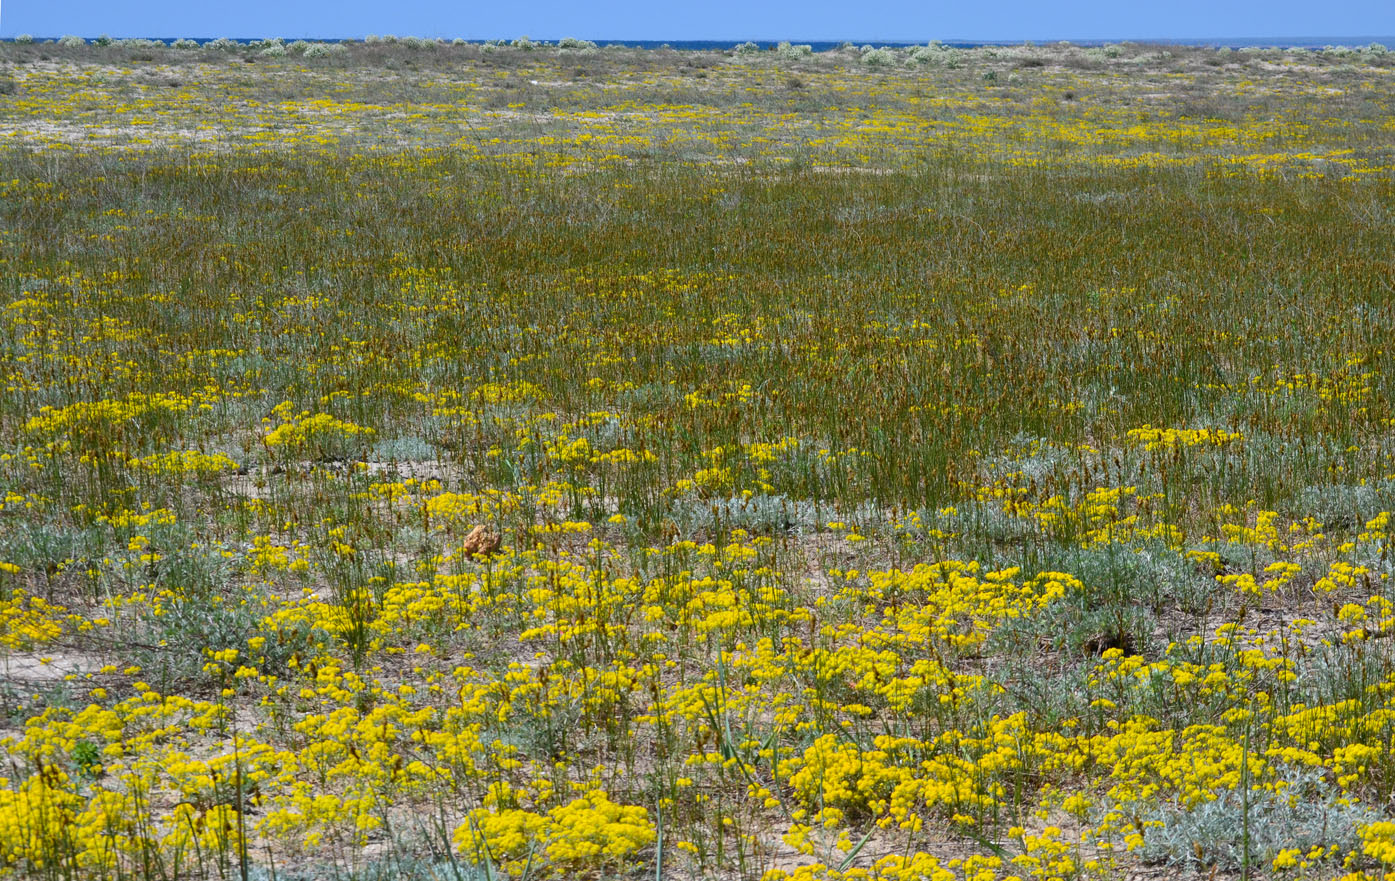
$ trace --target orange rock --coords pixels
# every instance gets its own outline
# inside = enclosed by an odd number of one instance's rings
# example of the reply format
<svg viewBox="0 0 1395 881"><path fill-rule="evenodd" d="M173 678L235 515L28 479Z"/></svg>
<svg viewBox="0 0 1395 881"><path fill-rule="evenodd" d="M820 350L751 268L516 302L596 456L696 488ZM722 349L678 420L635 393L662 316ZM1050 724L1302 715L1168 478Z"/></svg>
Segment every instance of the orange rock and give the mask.
<svg viewBox="0 0 1395 881"><path fill-rule="evenodd" d="M501 540L499 536L487 530L485 526L479 524L467 535L461 549L469 556L487 556L500 548Z"/></svg>

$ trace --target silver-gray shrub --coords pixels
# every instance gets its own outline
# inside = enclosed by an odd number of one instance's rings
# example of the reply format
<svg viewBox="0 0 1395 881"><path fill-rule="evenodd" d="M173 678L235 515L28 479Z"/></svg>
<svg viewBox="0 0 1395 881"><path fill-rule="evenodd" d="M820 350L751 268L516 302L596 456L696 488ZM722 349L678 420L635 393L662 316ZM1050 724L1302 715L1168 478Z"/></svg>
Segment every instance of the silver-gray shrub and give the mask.
<svg viewBox="0 0 1395 881"><path fill-rule="evenodd" d="M782 41L777 45L776 50L777 55L782 58L788 60L798 60L811 55L813 50L811 45L807 44L792 44L788 41Z"/></svg>
<svg viewBox="0 0 1395 881"><path fill-rule="evenodd" d="M1340 484L1312 485L1305 487L1297 493L1288 507L1294 517L1314 517L1328 529L1343 531L1356 531L1381 512L1395 511L1395 481L1384 480L1363 484Z"/></svg>
<svg viewBox="0 0 1395 881"><path fill-rule="evenodd" d="M164 693L177 684L200 678L207 659L206 652L237 649L245 655L253 654L247 641L261 632L262 618L268 608L249 590L244 596L233 595L208 597L178 594L165 600L157 610L148 610L127 629L130 637L124 648L124 659L141 667L144 675ZM268 640L262 650L268 668L282 671L293 654L308 650L316 644L328 641L328 636L310 626L297 625L289 630L278 632L276 640Z"/></svg>
<svg viewBox="0 0 1395 881"><path fill-rule="evenodd" d="M675 501L671 517L680 530L690 536L696 534L715 530L742 529L755 534L794 532L807 532L816 529L819 523L819 509L815 503L805 500L795 500L782 495L757 494L747 498L736 496L724 499L708 500L693 498Z"/></svg>
<svg viewBox="0 0 1395 881"><path fill-rule="evenodd" d="M920 65L942 65L953 51L938 41L932 41L927 45L913 47L907 54L908 63Z"/></svg>
<svg viewBox="0 0 1395 881"><path fill-rule="evenodd" d="M861 59L863 64L867 66L878 67L895 66L899 61L899 56L894 50L885 47L863 50Z"/></svg>
<svg viewBox="0 0 1395 881"><path fill-rule="evenodd" d="M400 462L433 461L439 460L441 452L437 447L422 437L414 435L383 438L376 441L368 454L369 460L379 462Z"/></svg>
<svg viewBox="0 0 1395 881"><path fill-rule="evenodd" d="M1050 568L1069 572L1085 583L1092 596L1105 598L1109 607L1139 604L1160 608L1174 606L1189 610L1203 608L1216 589L1215 578L1178 551L1158 542L1139 545L1116 543L1093 545L1087 548L1063 547L1048 552L1046 563Z"/></svg>
<svg viewBox="0 0 1395 881"><path fill-rule="evenodd" d="M347 55L349 50L343 44L337 43L310 43L303 52L304 57L309 58L318 58L340 56Z"/></svg>
<svg viewBox="0 0 1395 881"><path fill-rule="evenodd" d="M1336 847L1338 854L1361 850L1357 828L1380 818L1371 808L1351 802L1320 776L1308 770L1282 776L1295 782L1280 792L1251 790L1247 804L1237 790L1225 790L1215 799L1187 808L1177 804L1163 805L1143 818L1149 825L1140 854L1146 862L1162 863L1195 871L1239 870L1248 858L1249 867L1268 866L1280 851L1295 848L1306 853L1315 847Z"/></svg>

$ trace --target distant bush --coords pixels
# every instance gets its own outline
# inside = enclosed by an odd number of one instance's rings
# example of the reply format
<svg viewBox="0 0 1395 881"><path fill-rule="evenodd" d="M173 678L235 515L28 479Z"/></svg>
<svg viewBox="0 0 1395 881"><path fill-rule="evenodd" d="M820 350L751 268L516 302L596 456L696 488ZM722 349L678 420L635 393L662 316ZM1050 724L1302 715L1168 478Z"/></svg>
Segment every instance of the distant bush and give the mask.
<svg viewBox="0 0 1395 881"><path fill-rule="evenodd" d="M272 44L261 49L258 54L265 57L285 57L288 53L287 48L283 45L277 44Z"/></svg>
<svg viewBox="0 0 1395 881"><path fill-rule="evenodd" d="M907 54L907 61L912 64L925 65L938 63L941 59L941 52L939 48L933 44L929 45L913 47Z"/></svg>
<svg viewBox="0 0 1395 881"><path fill-rule="evenodd" d="M114 41L109 35L103 34L93 40L93 44L100 47L104 47L112 45Z"/></svg>
<svg viewBox="0 0 1395 881"><path fill-rule="evenodd" d="M1373 42L1359 51L1360 56L1364 61L1371 62L1385 62L1395 56L1387 47L1377 42Z"/></svg>
<svg viewBox="0 0 1395 881"><path fill-rule="evenodd" d="M566 37L558 41L557 46L560 49L577 50L594 50L598 48L595 42L588 40L570 37Z"/></svg>
<svg viewBox="0 0 1395 881"><path fill-rule="evenodd" d="M529 50L537 48L539 44L529 38L525 35L512 41L511 46L516 49Z"/></svg>
<svg viewBox="0 0 1395 881"><path fill-rule="evenodd" d="M808 56L812 54L812 47L807 44L794 45L787 41L782 41L777 45L776 52L781 58L795 60Z"/></svg>
<svg viewBox="0 0 1395 881"><path fill-rule="evenodd" d="M206 48L221 51L235 51L240 48L240 44L236 41L224 37L220 37L206 44Z"/></svg>
<svg viewBox="0 0 1395 881"><path fill-rule="evenodd" d="M434 50L438 45L437 40L419 37L409 36L401 39L401 44L408 48L416 50Z"/></svg>
<svg viewBox="0 0 1395 881"><path fill-rule="evenodd" d="M200 48L199 43L195 40L186 38L182 38L174 41L170 44L172 48L180 50L192 50Z"/></svg>
<svg viewBox="0 0 1395 881"><path fill-rule="evenodd" d="M316 58L340 56L347 55L349 50L346 46L340 43L311 43L304 49L303 54L305 58Z"/></svg>
<svg viewBox="0 0 1395 881"><path fill-rule="evenodd" d="M861 60L864 65L876 67L881 66L892 66L898 63L898 54L893 50L885 47L877 48L868 48L863 49Z"/></svg>
<svg viewBox="0 0 1395 881"><path fill-rule="evenodd" d="M133 50L163 49L168 47L162 40L141 38L129 38L116 41L112 44L124 49Z"/></svg>
<svg viewBox="0 0 1395 881"><path fill-rule="evenodd" d="M59 45L67 47L77 47L87 45L87 41L82 37L74 35L63 35L58 41Z"/></svg>
<svg viewBox="0 0 1395 881"><path fill-rule="evenodd" d="M33 35L27 34L16 35L14 39L15 44L27 45L35 42Z"/></svg>
<svg viewBox="0 0 1395 881"><path fill-rule="evenodd" d="M734 51L739 55L747 55L759 53L760 47L754 42L748 41L734 47Z"/></svg>

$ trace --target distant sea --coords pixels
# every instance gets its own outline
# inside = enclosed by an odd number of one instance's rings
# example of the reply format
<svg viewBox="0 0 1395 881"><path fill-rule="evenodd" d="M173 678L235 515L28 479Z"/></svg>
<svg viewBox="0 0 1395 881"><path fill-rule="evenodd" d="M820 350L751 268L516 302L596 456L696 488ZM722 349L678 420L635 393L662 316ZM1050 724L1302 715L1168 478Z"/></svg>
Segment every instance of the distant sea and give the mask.
<svg viewBox="0 0 1395 881"><path fill-rule="evenodd" d="M1142 37L1109 39L1073 40L1068 38L1027 40L940 40L944 45L960 48L973 48L993 46L1015 46L1030 43L1043 46L1063 41L1082 46L1098 46L1117 42L1208 47L1231 47L1323 48L1329 46L1363 47L1375 43L1395 50L1395 36L1299 36L1293 37L1185 38L1152 38ZM649 49L669 48L677 50L727 50L748 41L739 39L715 40L613 40L597 39L592 41L603 47L613 45ZM793 39L789 42L809 44L816 53L836 49L845 44L901 47L924 45L927 41L883 40L858 39L841 41ZM322 38L285 36L286 40L303 39L321 42L344 42L338 38ZM773 49L780 41L755 39L751 41L763 49ZM260 41L262 37L234 38L237 42L248 43ZM200 43L212 42L212 37L193 38ZM468 38L470 42L484 42L488 37ZM173 37L151 38L170 42Z"/></svg>

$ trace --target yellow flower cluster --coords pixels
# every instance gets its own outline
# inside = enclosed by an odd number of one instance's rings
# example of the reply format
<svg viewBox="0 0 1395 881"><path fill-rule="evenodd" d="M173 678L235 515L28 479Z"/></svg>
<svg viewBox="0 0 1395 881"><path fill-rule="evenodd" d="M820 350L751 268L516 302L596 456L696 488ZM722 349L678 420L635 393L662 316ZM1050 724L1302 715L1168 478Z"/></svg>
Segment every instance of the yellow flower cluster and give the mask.
<svg viewBox="0 0 1395 881"><path fill-rule="evenodd" d="M261 437L267 447L283 447L294 450L303 450L322 443L377 434L370 428L365 428L348 421L333 417L327 413L311 413L307 409L296 415L287 415L286 420Z"/></svg>
<svg viewBox="0 0 1395 881"><path fill-rule="evenodd" d="M1226 447L1243 441L1243 435L1239 432L1211 428L1191 429L1157 428L1150 425L1128 430L1126 438L1129 443L1142 446L1147 453L1159 450L1168 452L1191 447Z"/></svg>
<svg viewBox="0 0 1395 881"><path fill-rule="evenodd" d="M192 475L206 478L237 469L237 463L227 456L220 453L209 454L194 450L184 450L152 455L125 460L126 466L134 470L147 472L154 475Z"/></svg>
<svg viewBox="0 0 1395 881"><path fill-rule="evenodd" d="M604 791L593 790L580 797L541 814L519 809L495 811L481 809L472 813L455 831L454 840L458 848L468 856L486 856L513 872L536 861L535 871L541 868L566 878L568 870L584 866L624 866L627 860L656 841L657 832L644 807L613 803Z"/></svg>
<svg viewBox="0 0 1395 881"><path fill-rule="evenodd" d="M11 650L26 649L51 641L62 635L67 617L67 610L60 606L53 605L19 588L12 588L7 596L0 594L0 647ZM15 573L20 570L11 564L0 563L0 571Z"/></svg>

